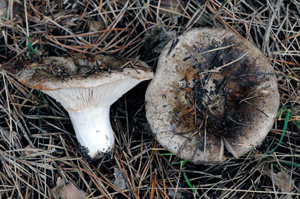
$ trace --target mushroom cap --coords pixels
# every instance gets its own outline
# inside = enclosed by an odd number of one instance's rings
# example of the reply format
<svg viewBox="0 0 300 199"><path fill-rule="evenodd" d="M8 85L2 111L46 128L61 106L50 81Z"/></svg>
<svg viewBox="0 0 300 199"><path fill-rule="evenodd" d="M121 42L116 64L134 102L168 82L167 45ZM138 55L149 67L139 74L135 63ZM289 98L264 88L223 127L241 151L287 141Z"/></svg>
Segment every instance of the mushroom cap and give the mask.
<svg viewBox="0 0 300 199"><path fill-rule="evenodd" d="M125 93L142 81L153 78L153 73L148 66L144 62L127 60L108 55L96 55L94 58L88 58L82 55L77 55L73 57L49 57L42 60L42 63L34 63L29 66L17 77L20 82L29 87L40 90L54 98L59 102L69 111L79 111L87 108L91 109L94 107L105 106L109 106L113 103Z"/></svg>
<svg viewBox="0 0 300 199"><path fill-rule="evenodd" d="M127 60L108 55L100 54L93 58L89 58L82 55L76 55L73 57L48 57L42 60L42 63L34 63L29 66L22 72L18 78L19 81L29 87L45 91L75 88L94 88L107 83L119 81L132 78L134 79L145 80L153 78L153 74L147 64L139 60L135 63L131 60Z"/></svg>
<svg viewBox="0 0 300 199"><path fill-rule="evenodd" d="M259 49L255 47L252 43L228 30L222 29L201 28L189 31L180 36L175 40L169 42L160 55L155 76L147 89L146 96L146 116L152 130L161 145L181 158L196 163L212 163L224 161L224 147L235 157L238 158L261 143L272 127L279 105L279 95L275 73L273 67Z"/></svg>

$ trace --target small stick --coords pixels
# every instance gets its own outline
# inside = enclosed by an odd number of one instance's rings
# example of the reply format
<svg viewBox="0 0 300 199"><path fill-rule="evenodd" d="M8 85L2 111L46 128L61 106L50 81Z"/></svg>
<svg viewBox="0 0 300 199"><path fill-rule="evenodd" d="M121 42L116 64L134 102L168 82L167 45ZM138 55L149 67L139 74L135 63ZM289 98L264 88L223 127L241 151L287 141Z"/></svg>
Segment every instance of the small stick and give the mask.
<svg viewBox="0 0 300 199"><path fill-rule="evenodd" d="M227 66L228 66L238 61L247 55L254 47L253 47L245 53L240 57L235 60L224 65L217 68L205 71L200 74L203 74L213 72L219 72L224 68Z"/></svg>

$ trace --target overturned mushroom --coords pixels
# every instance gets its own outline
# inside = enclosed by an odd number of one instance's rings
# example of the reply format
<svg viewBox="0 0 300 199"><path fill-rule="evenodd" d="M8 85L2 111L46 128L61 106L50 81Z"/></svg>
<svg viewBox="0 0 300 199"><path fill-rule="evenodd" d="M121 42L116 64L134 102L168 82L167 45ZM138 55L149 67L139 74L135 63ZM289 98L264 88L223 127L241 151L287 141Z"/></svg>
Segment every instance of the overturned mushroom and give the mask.
<svg viewBox="0 0 300 199"><path fill-rule="evenodd" d="M175 40L171 41L163 50L159 58L156 74L146 92L146 115L152 130L161 144L168 150L182 158L197 163L207 163L220 162L224 160L224 147L236 158L241 156L261 143L272 127L279 105L279 96L275 74L272 65L254 45L245 39L228 30L203 28L190 31L180 36Z"/></svg>
<svg viewBox="0 0 300 199"><path fill-rule="evenodd" d="M26 68L18 77L19 81L28 86L42 91L57 100L68 112L72 122L78 141L90 157L94 159L100 157L104 153L110 152L114 145L114 136L109 117L109 112L111 104L113 103L125 93L142 81L153 78L153 74L145 63L138 61L135 63L117 58L112 56L104 55L98 55L93 58L89 58L78 55L72 58L56 57L49 57L44 59L42 63L35 63Z"/></svg>

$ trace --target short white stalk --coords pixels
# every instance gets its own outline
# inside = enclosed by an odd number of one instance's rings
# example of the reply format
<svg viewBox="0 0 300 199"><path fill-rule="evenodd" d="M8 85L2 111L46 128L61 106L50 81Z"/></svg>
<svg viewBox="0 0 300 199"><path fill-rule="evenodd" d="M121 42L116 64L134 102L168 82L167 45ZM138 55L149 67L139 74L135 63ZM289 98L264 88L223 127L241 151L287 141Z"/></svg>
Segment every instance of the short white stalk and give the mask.
<svg viewBox="0 0 300 199"><path fill-rule="evenodd" d="M73 111L68 110L69 115L76 133L76 136L81 146L87 149L88 154L91 158L95 158L99 154L109 152L111 151L114 145L114 134L110 122L109 114L110 106L103 107L93 107L86 109L79 110Z"/></svg>

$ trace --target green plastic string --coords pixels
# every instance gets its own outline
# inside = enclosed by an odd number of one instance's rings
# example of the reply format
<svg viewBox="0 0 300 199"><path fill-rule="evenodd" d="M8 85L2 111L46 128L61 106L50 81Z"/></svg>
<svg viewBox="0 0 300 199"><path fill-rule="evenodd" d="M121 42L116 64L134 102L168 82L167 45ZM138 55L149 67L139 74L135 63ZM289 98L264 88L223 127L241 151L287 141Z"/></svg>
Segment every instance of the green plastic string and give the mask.
<svg viewBox="0 0 300 199"><path fill-rule="evenodd" d="M294 120L295 122L298 126L299 128L300 126L300 124L297 120L297 119Z"/></svg>
<svg viewBox="0 0 300 199"><path fill-rule="evenodd" d="M44 93L39 91L39 93L42 97L46 105L47 104L48 105L49 104L48 101L43 94Z"/></svg>
<svg viewBox="0 0 300 199"><path fill-rule="evenodd" d="M293 162L283 161L278 161L281 163L286 164L292 166L294 166L300 168L300 165L299 164L291 163Z"/></svg>
<svg viewBox="0 0 300 199"><path fill-rule="evenodd" d="M274 148L270 151L263 154L264 155L265 155L269 154L273 152L278 148L282 141L286 131L288 123L290 116L291 115L289 110L287 110L287 113L285 119L284 126L281 138L280 138L279 142L275 148Z"/></svg>
<svg viewBox="0 0 300 199"><path fill-rule="evenodd" d="M187 176L186 172L182 172L183 174L183 176L185 180L188 185L192 190L193 192L197 194L197 197L199 197L198 193L196 193L196 191L190 182ZM186 162L188 161L186 160L185 159L182 163L182 167L184 167ZM180 164L181 162L182 161L178 162L172 162L172 164Z"/></svg>
<svg viewBox="0 0 300 199"><path fill-rule="evenodd" d="M160 154L160 156L173 156L175 154L169 153L164 153Z"/></svg>
<svg viewBox="0 0 300 199"><path fill-rule="evenodd" d="M186 182L190 188L191 188L193 192L197 194L197 197L199 197L198 193L196 193L196 191L190 182L187 176L186 172L183 172L183 176ZM188 161L186 160L182 161L184 162L181 161L177 162L172 162L173 166L175 164L180 164L182 162L182 167L184 167L186 162ZM175 154L169 153L164 153L159 155L164 156L166 155L167 156L172 156Z"/></svg>
<svg viewBox="0 0 300 199"><path fill-rule="evenodd" d="M33 52L36 57L38 57L38 56L33 47L30 41L30 39L27 35L27 39L28 41L29 47L31 51L29 51L30 53L31 58L32 56L31 52Z"/></svg>
<svg viewBox="0 0 300 199"><path fill-rule="evenodd" d="M197 197L199 197L198 193L196 191L190 182L186 174L186 172L183 172L183 174L184 178L188 185L192 190L195 194L196 192ZM182 167L184 167L186 162L188 161L184 160L182 164Z"/></svg>

